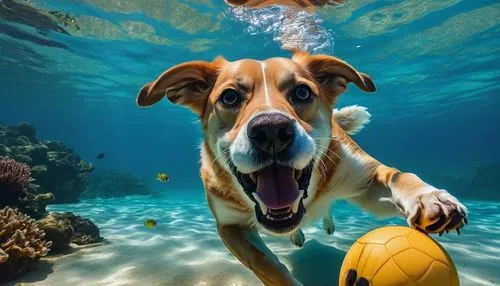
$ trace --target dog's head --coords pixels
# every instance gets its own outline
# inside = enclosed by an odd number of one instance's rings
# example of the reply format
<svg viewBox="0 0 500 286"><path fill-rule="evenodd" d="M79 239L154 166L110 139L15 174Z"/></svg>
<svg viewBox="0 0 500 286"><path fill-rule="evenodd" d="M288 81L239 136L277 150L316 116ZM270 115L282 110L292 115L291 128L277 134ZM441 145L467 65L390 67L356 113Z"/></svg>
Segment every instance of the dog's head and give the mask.
<svg viewBox="0 0 500 286"><path fill-rule="evenodd" d="M228 172L232 174L241 188L237 187L232 191L245 193L255 204L256 218L263 227L274 233L287 233L295 230L302 220L305 210L302 200L306 197L315 162L320 159L331 140L332 120L332 109L337 98L351 82L364 91L373 92L375 87L371 79L340 59L324 55L310 55L298 51L291 59L281 58L272 58L265 61L245 60L231 62L218 58L212 62L196 61L177 65L164 72L156 81L146 84L136 98L138 106L149 106L159 101L166 95L171 102L187 106L199 115L205 132L205 140L214 156Z"/></svg>

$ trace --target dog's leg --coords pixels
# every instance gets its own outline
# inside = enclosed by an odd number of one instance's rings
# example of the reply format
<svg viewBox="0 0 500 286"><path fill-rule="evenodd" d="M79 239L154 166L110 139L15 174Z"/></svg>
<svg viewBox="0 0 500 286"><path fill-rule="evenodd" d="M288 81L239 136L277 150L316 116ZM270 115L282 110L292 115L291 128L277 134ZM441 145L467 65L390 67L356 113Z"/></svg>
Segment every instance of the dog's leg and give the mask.
<svg viewBox="0 0 500 286"><path fill-rule="evenodd" d="M289 285L291 286L302 285L302 283L294 278L289 272L285 265L284 266L265 244L260 237L256 228L244 228L234 225L218 225L218 231L226 247L247 267L252 270L261 281L266 285Z"/></svg>
<svg viewBox="0 0 500 286"><path fill-rule="evenodd" d="M453 196L446 191L438 189L426 183L414 174L401 172L397 169L388 167L381 164L374 169L373 179L366 192L361 195L350 199L369 211L382 215L389 214L391 210L399 210L407 219L407 223L411 226L422 230L428 233L438 233L442 234L445 231L456 230L459 234L459 229L463 227L467 222L467 208L462 204Z"/></svg>
<svg viewBox="0 0 500 286"><path fill-rule="evenodd" d="M323 217L323 228L328 235L332 235L334 233L335 229L335 224L333 218L332 212L330 207ZM295 246L301 247L303 246L305 241L305 237L303 231L299 229L290 235L290 239Z"/></svg>
<svg viewBox="0 0 500 286"><path fill-rule="evenodd" d="M323 227L325 231L328 235L332 235L333 234L335 230L335 226L332 213L331 208L328 208L328 210L324 217L323 218Z"/></svg>
<svg viewBox="0 0 500 286"><path fill-rule="evenodd" d="M299 247L301 247L303 246L305 241L305 237L301 229L299 229L290 235L290 238L293 244Z"/></svg>

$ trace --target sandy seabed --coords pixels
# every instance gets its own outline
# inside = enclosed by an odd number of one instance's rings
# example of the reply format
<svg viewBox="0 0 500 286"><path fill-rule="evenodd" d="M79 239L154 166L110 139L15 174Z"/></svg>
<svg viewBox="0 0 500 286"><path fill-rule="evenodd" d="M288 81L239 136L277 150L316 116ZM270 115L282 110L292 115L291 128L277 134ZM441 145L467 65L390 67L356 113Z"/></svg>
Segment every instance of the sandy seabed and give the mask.
<svg viewBox="0 0 500 286"><path fill-rule="evenodd" d="M167 196L151 197L87 200L78 204L49 206L49 211L70 211L93 220L101 230L101 235L107 240L103 243L79 248L72 248L64 253L42 259L36 270L21 278L5 285L107 285L218 285L262 285L259 280L227 251L217 234L214 220L203 197L180 199ZM402 219L377 220L347 203L339 202L334 207L336 230L332 237L325 234L320 223L304 228L307 243L301 248L294 246L288 238L262 235L265 242L291 270L292 274L308 286L338 285L338 274L345 252L355 240L371 229L390 224L405 225ZM465 201L470 213L470 222L460 236L449 234L437 239L448 251L456 264L462 285L500 285L500 276L498 270L500 263L500 203L475 202ZM154 219L159 223L155 229L147 229L142 225L145 219Z"/></svg>

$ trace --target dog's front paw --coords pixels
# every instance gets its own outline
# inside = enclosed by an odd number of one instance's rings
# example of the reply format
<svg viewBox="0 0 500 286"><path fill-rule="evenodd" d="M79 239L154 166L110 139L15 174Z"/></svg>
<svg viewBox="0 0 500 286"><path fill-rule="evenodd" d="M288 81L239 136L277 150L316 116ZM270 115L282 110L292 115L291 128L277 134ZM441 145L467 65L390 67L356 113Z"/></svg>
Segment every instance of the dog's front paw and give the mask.
<svg viewBox="0 0 500 286"><path fill-rule="evenodd" d="M467 211L466 207L462 204L453 196L444 190L432 189L407 199L402 203L408 224L413 227L420 229L428 233L439 233L441 236L445 231L456 230L459 235L460 234L460 230L464 225L468 223Z"/></svg>
<svg viewBox="0 0 500 286"><path fill-rule="evenodd" d="M305 241L305 237L301 229L299 229L290 235L290 239L294 245L299 246L297 247L301 247L303 246Z"/></svg>

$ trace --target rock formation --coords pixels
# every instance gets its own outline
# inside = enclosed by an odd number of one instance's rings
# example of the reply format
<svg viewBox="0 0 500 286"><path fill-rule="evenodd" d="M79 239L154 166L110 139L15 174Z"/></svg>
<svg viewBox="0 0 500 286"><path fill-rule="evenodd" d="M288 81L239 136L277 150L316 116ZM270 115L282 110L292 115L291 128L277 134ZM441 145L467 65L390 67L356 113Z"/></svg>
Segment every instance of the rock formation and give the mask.
<svg viewBox="0 0 500 286"><path fill-rule="evenodd" d="M14 207L23 213L37 219L46 215L46 205L54 200L54 196L50 193L40 194L33 194L34 188L30 186L31 174L29 166L24 163L19 163L12 159L0 159L0 208L7 206Z"/></svg>
<svg viewBox="0 0 500 286"><path fill-rule="evenodd" d="M500 193L497 181L500 176L500 164L488 164L479 166L475 169L475 173L468 176L461 176L445 174L431 174L422 177L434 186L450 191L453 195L458 197L479 200L489 200L496 201L500 200Z"/></svg>
<svg viewBox="0 0 500 286"><path fill-rule="evenodd" d="M470 186L470 192L481 198L493 200L500 200L500 190L498 184L498 180L500 177L500 164L491 164L487 165L483 165L478 167L471 181Z"/></svg>
<svg viewBox="0 0 500 286"><path fill-rule="evenodd" d="M85 188L87 178L87 174L93 170L93 166L83 161L61 142L56 141L40 140L36 139L36 131L32 126L26 123L22 123L16 126L0 126L0 158L11 158L19 162L24 163L31 167L31 175L34 180L30 183L29 187L34 195L50 192L54 194L55 199L54 203L71 203L78 202L78 198Z"/></svg>
<svg viewBox="0 0 500 286"><path fill-rule="evenodd" d="M93 167L83 161L61 142L53 141L41 141L37 139L35 129L27 123L22 123L17 126L5 127L0 125L0 209L0 237L0 283L19 277L31 269L38 260L49 252L49 246L54 251L58 251L68 247L69 243L85 244L97 242L101 240L97 226L87 219L68 213L60 214L56 213L50 214L46 211L46 204L53 202L77 202L85 187L88 173L92 171ZM31 218L40 219L37 223Z"/></svg>
<svg viewBox="0 0 500 286"><path fill-rule="evenodd" d="M48 216L42 219L37 222L37 226L44 231L48 240L52 241L51 252L57 252L64 249L68 247L70 243L74 233L74 231L69 220L64 218L61 218L54 214L49 214Z"/></svg>
<svg viewBox="0 0 500 286"><path fill-rule="evenodd" d="M84 192L82 193L81 198L95 198L99 197L101 198L120 197L130 195L145 195L150 194L148 187L137 179L132 174L126 173L120 173L109 171L99 171L91 174L88 179L88 183Z"/></svg>
<svg viewBox="0 0 500 286"><path fill-rule="evenodd" d="M65 213L51 213L45 218L37 222L38 226L45 231L48 239L52 240L53 244L52 248L54 251L58 251L68 247L70 242L80 245L84 245L99 242L103 239L100 235L99 229L94 223L87 219L77 216L70 212Z"/></svg>

